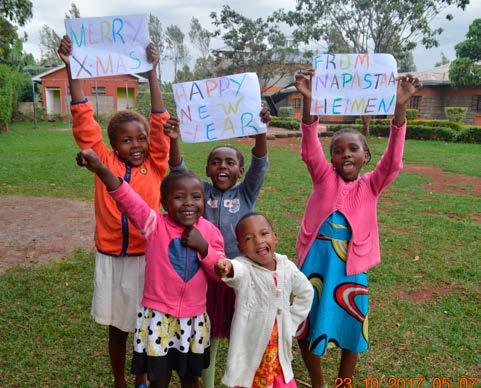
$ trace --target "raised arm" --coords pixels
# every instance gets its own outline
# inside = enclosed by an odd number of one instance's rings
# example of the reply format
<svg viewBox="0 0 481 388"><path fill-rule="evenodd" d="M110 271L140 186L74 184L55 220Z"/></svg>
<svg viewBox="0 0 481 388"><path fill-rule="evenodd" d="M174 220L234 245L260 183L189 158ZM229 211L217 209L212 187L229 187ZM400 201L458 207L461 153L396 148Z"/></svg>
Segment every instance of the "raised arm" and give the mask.
<svg viewBox="0 0 481 388"><path fill-rule="evenodd" d="M295 87L303 96L303 113L301 127L302 132L301 147L301 158L306 164L311 177L314 182L320 181L329 168L329 164L327 161L320 142L317 129L318 121L318 117L310 115L311 103L311 81L315 71L311 68L300 72L295 77Z"/></svg>
<svg viewBox="0 0 481 388"><path fill-rule="evenodd" d="M180 131L179 126L179 121L177 117L172 117L165 123L164 130L170 138L169 164L170 170L177 170L181 168L182 162L182 158L178 141Z"/></svg>
<svg viewBox="0 0 481 388"><path fill-rule="evenodd" d="M65 65L67 72L71 98L73 103L79 102L85 99L80 79L72 79L71 71L70 66L70 57L72 53L72 43L69 37L66 34L62 39L59 46L58 53L61 59Z"/></svg>
<svg viewBox="0 0 481 388"><path fill-rule="evenodd" d="M370 181L371 187L374 193L378 194L389 184L396 178L402 168L403 164L402 160L406 130L406 108L412 95L422 88L422 85L418 78L409 75L398 78L396 107L394 117L391 124L390 134L387 146L384 153L375 168L370 177Z"/></svg>
<svg viewBox="0 0 481 388"><path fill-rule="evenodd" d="M115 201L120 211L128 216L132 223L143 233L146 239L149 233L155 229L156 216L157 212L149 207L145 201L125 182L120 178L115 176L111 170L102 163L93 149L87 149L77 153L77 164L88 169L96 174L106 187L107 190Z"/></svg>
<svg viewBox="0 0 481 388"><path fill-rule="evenodd" d="M150 92L151 98L151 108L153 113L161 113L165 111L164 105L157 76L156 68L160 60L160 56L155 46L151 42L147 47L147 58L154 68L147 72L147 77L149 81Z"/></svg>

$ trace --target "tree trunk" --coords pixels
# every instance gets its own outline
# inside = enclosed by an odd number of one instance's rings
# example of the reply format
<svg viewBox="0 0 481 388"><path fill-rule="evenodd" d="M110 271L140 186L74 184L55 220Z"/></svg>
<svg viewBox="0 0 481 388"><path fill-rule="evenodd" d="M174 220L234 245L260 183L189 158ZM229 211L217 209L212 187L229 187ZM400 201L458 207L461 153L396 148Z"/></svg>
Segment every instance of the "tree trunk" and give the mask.
<svg viewBox="0 0 481 388"><path fill-rule="evenodd" d="M362 132L364 136L369 137L370 125L371 116L367 115L365 116L361 116L362 124L363 122Z"/></svg>

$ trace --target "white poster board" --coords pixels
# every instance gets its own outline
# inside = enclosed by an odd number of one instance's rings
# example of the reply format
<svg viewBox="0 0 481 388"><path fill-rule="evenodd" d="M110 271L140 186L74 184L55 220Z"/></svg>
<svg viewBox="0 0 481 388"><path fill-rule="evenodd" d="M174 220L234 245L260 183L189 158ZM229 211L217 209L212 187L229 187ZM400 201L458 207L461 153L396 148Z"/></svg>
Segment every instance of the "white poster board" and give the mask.
<svg viewBox="0 0 481 388"><path fill-rule="evenodd" d="M312 80L312 90L311 115L393 115L395 107L397 83L397 62L391 54L321 54L314 57L313 64L315 74Z"/></svg>
<svg viewBox="0 0 481 388"><path fill-rule="evenodd" d="M73 78L87 78L144 72L152 69L152 65L147 61L146 48L150 41L149 37L147 19L147 15L128 15L126 16L113 16L86 18L65 19L66 32L72 42L72 54L70 58L70 67Z"/></svg>
<svg viewBox="0 0 481 388"><path fill-rule="evenodd" d="M267 126L260 120L261 100L259 83L256 73L242 73L226 76L190 82L178 83L173 85L173 89L182 140L189 143L211 141L253 135L266 132Z"/></svg>

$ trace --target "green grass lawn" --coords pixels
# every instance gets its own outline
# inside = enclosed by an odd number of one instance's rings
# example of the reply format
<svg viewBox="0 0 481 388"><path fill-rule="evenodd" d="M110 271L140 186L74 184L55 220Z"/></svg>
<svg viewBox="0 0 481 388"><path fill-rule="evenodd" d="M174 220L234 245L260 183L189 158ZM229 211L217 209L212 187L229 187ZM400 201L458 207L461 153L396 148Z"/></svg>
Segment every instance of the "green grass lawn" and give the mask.
<svg viewBox="0 0 481 388"><path fill-rule="evenodd" d="M471 213L481 212L481 198L479 194L455 195L424 191L422 186L428 179L416 174L403 173L380 199L379 218L383 263L370 271L370 350L360 356L354 387L363 387L366 376L385 378L379 387L409 387L409 381L404 385L388 385L390 376L409 378L422 375L426 380L425 387L431 387L435 376L451 378L451 387L458 387L461 376L480 377L477 387L481 386L481 241L481 226L470 217ZM111 380L106 345L107 329L92 322L89 315L92 286L93 254L86 252L76 252L62 260L29 268L13 268L0 277L0 386L85 387L110 386ZM0 134L0 195L13 194L91 199L93 182L90 173L75 166L76 147L69 132L47 129L53 126L48 122L33 131L30 124L13 124L10 132ZM307 172L297 153L276 145L269 150L270 168L256 208L273 219L279 238L278 251L293 256L299 222L311 185ZM405 149L405 163L436 165L447 171L481 177L481 145L408 140ZM192 169L202 175L207 154L213 144L182 145L185 158ZM323 362L325 373L332 382L338 367L339 351L331 349ZM372 167L386 144L385 139L370 138L373 157ZM294 368L298 379L308 382L308 375L296 350ZM235 142L247 156L251 146ZM219 357L219 366L225 363L225 347ZM59 129L69 125L54 123ZM223 371L220 367L218 373L219 380Z"/></svg>

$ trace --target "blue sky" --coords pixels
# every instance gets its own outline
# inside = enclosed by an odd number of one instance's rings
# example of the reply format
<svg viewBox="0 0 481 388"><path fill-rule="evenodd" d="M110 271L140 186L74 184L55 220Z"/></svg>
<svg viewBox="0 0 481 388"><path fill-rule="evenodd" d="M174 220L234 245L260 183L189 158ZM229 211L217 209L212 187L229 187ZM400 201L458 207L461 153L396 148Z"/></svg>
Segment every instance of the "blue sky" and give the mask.
<svg viewBox="0 0 481 388"><path fill-rule="evenodd" d="M209 15L211 11L219 11L226 1L210 0L158 0L154 2L146 0L122 0L102 2L98 0L84 0L76 2L80 9L81 15L85 17L147 13L151 13L158 16L164 27L171 24L176 24L186 33L186 41L189 45L187 34L192 16L197 17L205 28L212 29L211 22ZM481 0L471 0L471 3L464 12L453 7L436 17L432 22L432 26L444 28L444 32L439 38L439 47L427 50L422 47L417 47L414 52L414 59L418 70L425 70L433 67L435 62L439 61L442 51L450 60L455 57L454 45L464 39L470 23L477 17L481 17ZM63 21L65 12L70 8L71 0L34 0L33 18L25 27L19 29L28 33L28 40L24 46L26 51L32 53L36 58L40 58L39 31L45 23L59 33L64 33L64 26ZM253 2L242 0L231 0L228 4L234 9L251 18L268 16L275 10L280 8L293 9L295 5L295 0L257 0ZM167 61L163 65L163 78L168 80L173 78L173 65ZM223 46L221 40L213 40L210 48L217 48ZM453 21L448 21L445 16L448 12L454 15ZM198 55L194 48L190 47L192 59Z"/></svg>

